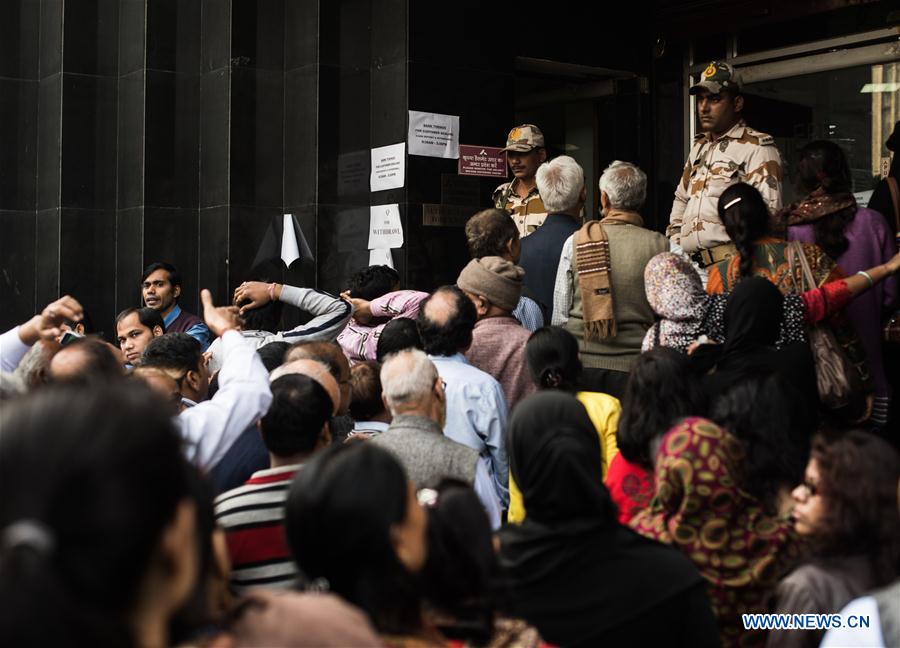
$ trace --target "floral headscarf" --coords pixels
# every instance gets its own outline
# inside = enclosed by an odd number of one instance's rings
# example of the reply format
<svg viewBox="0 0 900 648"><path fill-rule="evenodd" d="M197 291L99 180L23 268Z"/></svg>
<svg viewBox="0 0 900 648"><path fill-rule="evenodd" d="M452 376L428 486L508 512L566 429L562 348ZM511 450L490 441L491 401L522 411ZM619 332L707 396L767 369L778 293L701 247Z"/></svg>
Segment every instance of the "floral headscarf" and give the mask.
<svg viewBox="0 0 900 648"><path fill-rule="evenodd" d="M759 502L740 487L740 466L745 454L743 445L737 438L710 421L700 418L689 418L679 423L666 434L657 453L655 473L656 493L649 507L636 515L630 525L642 535L677 547L692 560L706 581L713 609L718 619L723 645L752 645L765 639L763 634L743 630L741 614L766 612L766 601L773 591L779 578L799 560L800 546L789 520L767 516Z"/></svg>
<svg viewBox="0 0 900 648"><path fill-rule="evenodd" d="M689 345L703 333L703 323L710 301L704 289L699 275L689 261L671 252L663 252L653 257L645 267L644 276L645 289L648 302L656 314L661 318L645 335L641 350L646 351L658 345L674 348L685 353Z"/></svg>

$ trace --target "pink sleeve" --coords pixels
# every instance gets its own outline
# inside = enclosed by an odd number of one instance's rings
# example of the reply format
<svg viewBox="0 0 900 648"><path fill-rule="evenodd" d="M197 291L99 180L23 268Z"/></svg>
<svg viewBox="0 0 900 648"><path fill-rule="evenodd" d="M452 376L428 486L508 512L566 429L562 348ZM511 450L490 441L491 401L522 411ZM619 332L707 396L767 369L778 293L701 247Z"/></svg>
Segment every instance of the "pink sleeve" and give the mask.
<svg viewBox="0 0 900 648"><path fill-rule="evenodd" d="M821 287L803 292L801 296L804 303L804 313L806 321L811 324L817 323L843 308L851 301L853 296L844 280L840 279L825 284Z"/></svg>
<svg viewBox="0 0 900 648"><path fill-rule="evenodd" d="M417 317L420 304L428 297L428 293L411 290L401 290L392 292L370 301L370 309L373 317L387 317L391 318L402 317L413 319Z"/></svg>

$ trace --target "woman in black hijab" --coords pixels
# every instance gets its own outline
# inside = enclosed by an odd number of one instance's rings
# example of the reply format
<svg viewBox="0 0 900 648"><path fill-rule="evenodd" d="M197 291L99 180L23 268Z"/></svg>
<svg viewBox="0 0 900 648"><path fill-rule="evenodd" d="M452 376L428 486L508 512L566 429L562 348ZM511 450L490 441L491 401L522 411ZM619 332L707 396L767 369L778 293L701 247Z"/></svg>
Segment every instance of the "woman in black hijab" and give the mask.
<svg viewBox="0 0 900 648"><path fill-rule="evenodd" d="M775 348L784 306L784 297L774 284L761 277L746 277L738 283L728 300L724 315L725 341L724 345L702 345L693 355L692 359L700 373L708 374L704 381L710 404L714 408L719 397L725 395L732 387L763 374L776 374L790 394L793 404L791 419L803 439L807 442L818 423L818 397L812 353L807 342L790 344L780 349Z"/></svg>
<svg viewBox="0 0 900 648"><path fill-rule="evenodd" d="M510 420L508 443L511 471L522 492L528 516L521 525L509 525L501 531L501 564L508 578L507 612L529 620L548 642L564 646L627 645L718 646L718 633L702 579L694 567L680 552L644 538L617 523L615 507L602 481L599 440L584 408L571 394L546 390L520 401Z"/></svg>

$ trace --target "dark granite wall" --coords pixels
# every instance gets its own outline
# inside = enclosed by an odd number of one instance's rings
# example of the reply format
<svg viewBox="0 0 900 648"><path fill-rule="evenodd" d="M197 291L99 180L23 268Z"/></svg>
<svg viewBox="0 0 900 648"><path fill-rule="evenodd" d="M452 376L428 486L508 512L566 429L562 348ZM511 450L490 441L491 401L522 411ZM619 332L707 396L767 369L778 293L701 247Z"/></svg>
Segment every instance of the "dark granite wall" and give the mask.
<svg viewBox="0 0 900 648"><path fill-rule="evenodd" d="M408 109L461 115L461 143L500 145L513 122L517 55L599 64L644 66L645 49L641 43L598 48L589 20L577 21L578 34L554 35L553 20L542 38L503 38L504 29L515 29L507 7L465 0L439 13L432 4L398 0L8 0L0 6L0 327L10 327L62 293L72 293L86 305L99 329L111 334L115 313L139 302L140 269L155 259L174 262L184 274L183 306L197 310L199 289L207 286L222 303L242 279L263 278L341 291L350 273L368 264L367 234L370 205L399 203L407 244L392 255L405 285L425 289L452 282L467 259L461 227L423 227L422 204L442 202L442 181L455 178L457 161L408 155L405 187L371 194L368 185L369 149L406 140ZM633 107L644 98L612 97L599 109L615 120L616 130L601 146L610 154L648 147L649 135L636 145L626 132L647 124L650 116ZM285 269L277 254L260 254L264 241L280 238L284 212L293 213L315 257ZM487 205L496 179L474 179L480 202L470 212ZM284 325L294 326L300 315L287 310Z"/></svg>

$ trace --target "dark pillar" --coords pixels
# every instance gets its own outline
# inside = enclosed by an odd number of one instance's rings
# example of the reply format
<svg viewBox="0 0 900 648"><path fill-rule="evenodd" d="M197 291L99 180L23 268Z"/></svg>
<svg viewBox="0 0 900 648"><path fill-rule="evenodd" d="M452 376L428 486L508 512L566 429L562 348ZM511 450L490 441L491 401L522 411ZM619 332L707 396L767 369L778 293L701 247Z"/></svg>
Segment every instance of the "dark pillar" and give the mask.
<svg viewBox="0 0 900 648"><path fill-rule="evenodd" d="M35 306L35 254L36 234L38 102L40 83L40 66L39 47L41 2L20 0L0 3L0 233L0 325L4 330L31 315Z"/></svg>

